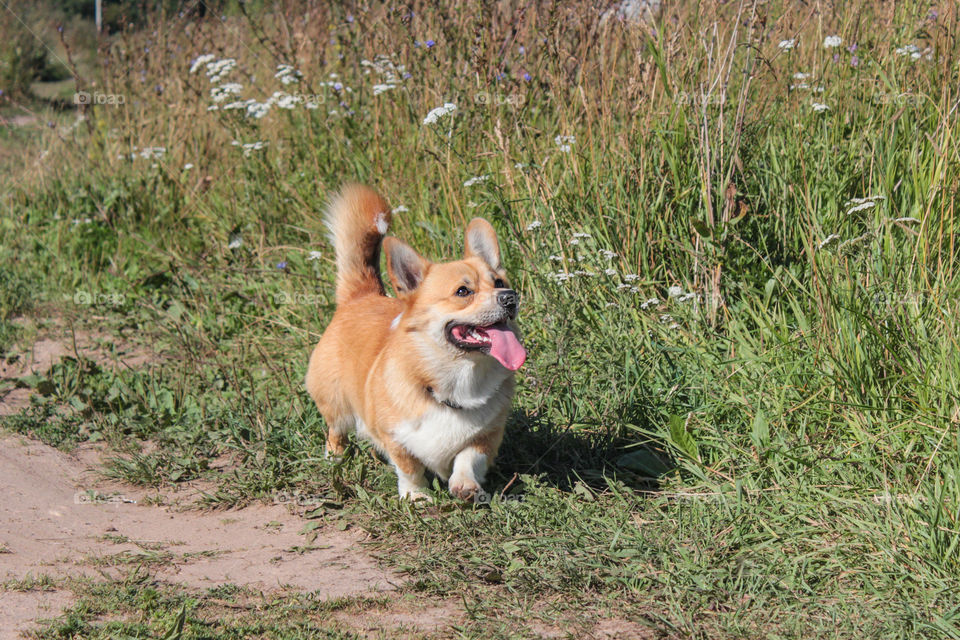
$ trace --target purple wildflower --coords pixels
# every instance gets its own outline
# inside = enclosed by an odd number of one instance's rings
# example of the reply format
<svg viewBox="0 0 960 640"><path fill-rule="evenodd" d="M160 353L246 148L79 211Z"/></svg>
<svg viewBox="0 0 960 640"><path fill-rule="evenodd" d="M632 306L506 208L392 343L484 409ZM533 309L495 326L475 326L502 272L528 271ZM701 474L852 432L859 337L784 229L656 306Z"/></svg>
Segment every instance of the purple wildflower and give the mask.
<svg viewBox="0 0 960 640"><path fill-rule="evenodd" d="M432 48L436 44L434 40L430 39L429 39L424 43L427 48Z"/></svg>

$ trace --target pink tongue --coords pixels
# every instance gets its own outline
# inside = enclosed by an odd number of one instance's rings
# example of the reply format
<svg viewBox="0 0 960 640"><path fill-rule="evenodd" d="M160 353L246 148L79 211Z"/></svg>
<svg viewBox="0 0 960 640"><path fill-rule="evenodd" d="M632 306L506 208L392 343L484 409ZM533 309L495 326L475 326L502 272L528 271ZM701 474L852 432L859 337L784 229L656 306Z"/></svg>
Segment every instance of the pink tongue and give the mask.
<svg viewBox="0 0 960 640"><path fill-rule="evenodd" d="M491 342L489 354L496 359L506 368L512 371L518 370L526 360L527 354L514 332L501 323L500 325L485 327L484 329Z"/></svg>

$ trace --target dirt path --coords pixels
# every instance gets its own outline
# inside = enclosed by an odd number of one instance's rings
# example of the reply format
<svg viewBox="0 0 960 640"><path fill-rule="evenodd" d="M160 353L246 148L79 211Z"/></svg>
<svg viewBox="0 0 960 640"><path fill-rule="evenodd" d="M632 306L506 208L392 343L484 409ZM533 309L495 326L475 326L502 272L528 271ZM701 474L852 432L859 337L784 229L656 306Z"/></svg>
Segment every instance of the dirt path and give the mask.
<svg viewBox="0 0 960 640"><path fill-rule="evenodd" d="M0 581L47 577L122 575L139 561L150 562L157 578L199 589L229 582L266 591L287 587L318 592L323 598L375 593L393 589L399 579L382 570L361 549L360 533L322 530L307 551L305 538L299 533L304 523L281 506L258 506L222 512L174 511L170 508L142 504L147 493L141 490L124 491L118 496L116 486L103 487L83 460L22 437L0 435L0 552ZM38 617L54 617L72 600L68 591L6 591L0 591L0 638L13 638ZM117 501L90 501L90 491L99 491Z"/></svg>

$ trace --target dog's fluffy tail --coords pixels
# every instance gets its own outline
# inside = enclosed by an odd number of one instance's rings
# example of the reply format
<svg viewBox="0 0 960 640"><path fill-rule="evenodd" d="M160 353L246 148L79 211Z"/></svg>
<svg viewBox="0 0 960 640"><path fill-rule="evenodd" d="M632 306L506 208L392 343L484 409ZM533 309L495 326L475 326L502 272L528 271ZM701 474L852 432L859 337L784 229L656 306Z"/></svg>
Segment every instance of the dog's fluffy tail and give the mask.
<svg viewBox="0 0 960 640"><path fill-rule="evenodd" d="M385 200L371 188L354 184L344 186L332 199L326 212L325 221L335 248L337 270L336 301L338 305L362 295L373 293L385 294L380 274L379 260L381 243L391 220L391 209Z"/></svg>

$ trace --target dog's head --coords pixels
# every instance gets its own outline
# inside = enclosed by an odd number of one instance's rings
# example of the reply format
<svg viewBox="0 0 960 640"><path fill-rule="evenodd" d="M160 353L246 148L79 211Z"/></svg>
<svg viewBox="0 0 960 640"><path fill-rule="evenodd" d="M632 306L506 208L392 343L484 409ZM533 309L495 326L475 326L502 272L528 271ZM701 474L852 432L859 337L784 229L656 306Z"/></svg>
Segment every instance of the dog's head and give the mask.
<svg viewBox="0 0 960 640"><path fill-rule="evenodd" d="M509 370L516 371L526 359L526 352L521 343L515 322L519 300L502 267L498 241L494 229L486 220L475 218L467 227L465 235L465 252L462 260L444 263L431 263L402 241L392 237L385 238L383 243L389 277L399 297L408 303L401 319L402 330L417 333L427 341L428 346L471 357L492 357Z"/></svg>

